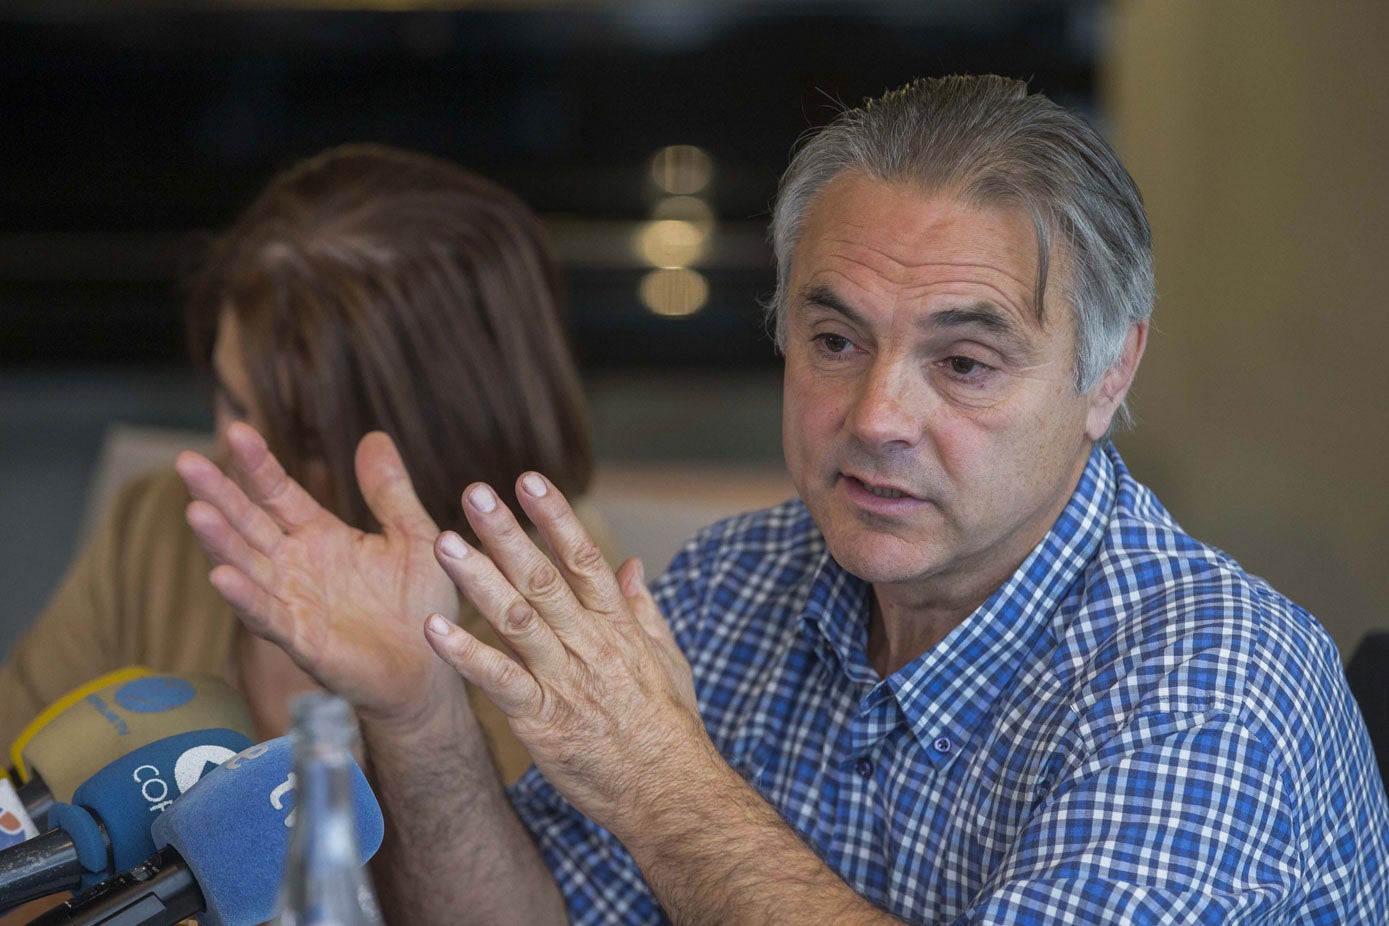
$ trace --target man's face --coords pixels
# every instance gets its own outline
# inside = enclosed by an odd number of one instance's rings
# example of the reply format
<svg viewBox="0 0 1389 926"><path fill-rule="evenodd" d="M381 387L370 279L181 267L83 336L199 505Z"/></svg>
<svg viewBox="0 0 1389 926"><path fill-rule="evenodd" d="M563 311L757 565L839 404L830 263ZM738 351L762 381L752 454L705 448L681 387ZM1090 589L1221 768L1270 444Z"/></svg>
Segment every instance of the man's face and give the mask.
<svg viewBox="0 0 1389 926"><path fill-rule="evenodd" d="M783 442L790 475L839 564L884 591L895 586L911 600L972 609L1001 584L1049 529L1073 492L1094 439L1104 433L1109 416L1092 397L1074 389L1074 340L1071 310L1058 296L1048 296L1045 328L1033 308L1039 251L1032 222L1023 210L984 208L847 173L833 180L814 201L792 259L787 321ZM1063 289L1065 267L1053 260L1049 295Z"/></svg>

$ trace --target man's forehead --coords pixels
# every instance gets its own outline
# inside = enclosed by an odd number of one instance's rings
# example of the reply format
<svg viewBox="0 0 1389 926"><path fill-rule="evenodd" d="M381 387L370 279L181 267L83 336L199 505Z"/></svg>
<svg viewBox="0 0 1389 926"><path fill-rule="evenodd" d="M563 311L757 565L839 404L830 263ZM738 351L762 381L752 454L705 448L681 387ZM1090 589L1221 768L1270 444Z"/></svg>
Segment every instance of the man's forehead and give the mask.
<svg viewBox="0 0 1389 926"><path fill-rule="evenodd" d="M1049 320L1070 315L1063 288L1057 285L1057 257L1039 220L1023 204L1012 202L980 202L951 190L924 189L909 183L885 181L848 171L833 180L814 197L792 255L793 276L804 282L791 296L790 303L842 308L852 295L852 285L831 286L823 282L832 262L865 263L880 257L888 264L908 268L956 267L966 279L973 273L996 289L990 298L963 296L921 323L953 328L972 322L998 331L1022 321L1027 328L1046 328Z"/></svg>

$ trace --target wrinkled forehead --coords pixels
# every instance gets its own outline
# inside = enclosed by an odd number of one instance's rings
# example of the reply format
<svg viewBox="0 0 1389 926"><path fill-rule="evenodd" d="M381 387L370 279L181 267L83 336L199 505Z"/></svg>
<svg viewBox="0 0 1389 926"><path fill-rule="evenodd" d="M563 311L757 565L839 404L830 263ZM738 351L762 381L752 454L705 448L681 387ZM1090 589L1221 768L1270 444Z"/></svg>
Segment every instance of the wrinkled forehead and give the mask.
<svg viewBox="0 0 1389 926"><path fill-rule="evenodd" d="M907 265L914 260L995 267L1007 273L1013 298L1008 300L1026 319L1045 329L1058 319L1071 319L1074 313L1066 282L1066 252L1041 210L1019 196L956 186L930 186L906 180L885 180L856 171L844 171L824 186L810 202L791 255L792 277L800 279L787 294L789 303L801 300L806 279L838 242L865 241L865 252ZM854 257L843 248L840 258L852 262Z"/></svg>
<svg viewBox="0 0 1389 926"><path fill-rule="evenodd" d="M1044 326L1052 319L1072 316L1074 307L1068 282L1070 278L1071 249L1066 246L1066 236L1058 233L1054 222L1035 200L1013 191L996 191L982 186L955 193L964 202L981 209L1003 209L1025 217L1032 230L1032 245L1036 269L1032 297L1032 304L1037 322Z"/></svg>

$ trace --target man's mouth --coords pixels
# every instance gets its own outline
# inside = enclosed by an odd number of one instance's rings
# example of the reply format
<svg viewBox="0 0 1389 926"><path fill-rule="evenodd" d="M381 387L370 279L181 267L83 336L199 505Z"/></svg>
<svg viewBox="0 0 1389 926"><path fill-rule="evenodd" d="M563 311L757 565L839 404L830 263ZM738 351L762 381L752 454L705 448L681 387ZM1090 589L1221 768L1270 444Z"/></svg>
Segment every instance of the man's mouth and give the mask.
<svg viewBox="0 0 1389 926"><path fill-rule="evenodd" d="M869 493L877 497L887 499L917 498L910 493L890 486L881 486L872 484L858 477L844 473L845 477Z"/></svg>

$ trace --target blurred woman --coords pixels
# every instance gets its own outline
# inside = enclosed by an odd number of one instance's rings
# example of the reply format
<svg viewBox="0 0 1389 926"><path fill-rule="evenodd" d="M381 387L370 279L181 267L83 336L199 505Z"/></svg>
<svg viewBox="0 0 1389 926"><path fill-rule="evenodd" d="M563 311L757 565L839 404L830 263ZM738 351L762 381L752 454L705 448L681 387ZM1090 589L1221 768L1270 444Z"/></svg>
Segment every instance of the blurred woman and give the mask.
<svg viewBox="0 0 1389 926"><path fill-rule="evenodd" d="M353 474L354 448L365 433L379 429L393 436L424 507L439 526L467 533L457 489L475 480L505 487L528 468L546 472L570 498L584 493L592 474L592 459L583 400L562 324L558 273L535 216L517 197L472 173L435 158L377 146L349 146L329 150L280 174L215 246L193 285L186 310L194 355L211 366L218 438L235 419L254 425L292 476L344 522L368 532L376 528ZM189 494L172 469L156 472L127 486L39 619L17 643L0 671L0 743L8 743L37 712L69 690L116 667L137 664L168 672L199 671L220 674L245 695L260 736L275 736L287 729L287 698L313 684L281 650L248 634L206 579L211 565L183 519ZM529 762L497 711L481 697L472 700L506 780L517 777ZM484 637L491 629L464 603L460 621Z"/></svg>

